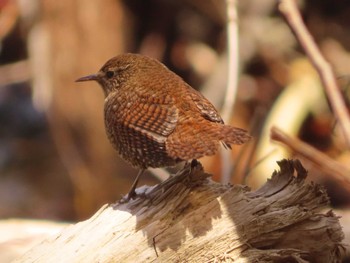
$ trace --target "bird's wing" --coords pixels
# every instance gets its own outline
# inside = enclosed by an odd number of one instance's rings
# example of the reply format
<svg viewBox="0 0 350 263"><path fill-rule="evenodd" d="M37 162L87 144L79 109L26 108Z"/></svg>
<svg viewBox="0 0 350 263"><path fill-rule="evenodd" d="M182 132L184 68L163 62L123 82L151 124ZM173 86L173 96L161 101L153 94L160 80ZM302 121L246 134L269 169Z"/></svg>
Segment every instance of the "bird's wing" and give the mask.
<svg viewBox="0 0 350 263"><path fill-rule="evenodd" d="M201 93L195 90L190 90L190 95L193 101L199 110L202 116L206 119L210 121L219 123L224 124L223 120L215 108L211 103L211 102L206 99ZM230 145L222 141L223 147L231 149Z"/></svg>
<svg viewBox="0 0 350 263"><path fill-rule="evenodd" d="M195 90L191 90L190 92L190 96L193 101L201 113L202 116L207 119L213 122L222 123L224 123L221 117L215 108L202 94Z"/></svg>
<svg viewBox="0 0 350 263"><path fill-rule="evenodd" d="M159 98L149 96L147 97L142 97L131 106L130 110L124 120L124 124L138 132L150 137L159 142L164 142L169 134L175 129L178 119L178 109L174 105L172 101L170 96L166 96Z"/></svg>

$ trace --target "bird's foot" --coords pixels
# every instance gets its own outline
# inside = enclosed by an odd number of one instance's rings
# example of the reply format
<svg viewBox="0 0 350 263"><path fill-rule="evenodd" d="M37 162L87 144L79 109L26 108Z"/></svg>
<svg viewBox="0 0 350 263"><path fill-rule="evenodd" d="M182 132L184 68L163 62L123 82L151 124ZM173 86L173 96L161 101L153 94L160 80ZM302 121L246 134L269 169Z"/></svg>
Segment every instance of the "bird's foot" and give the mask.
<svg viewBox="0 0 350 263"><path fill-rule="evenodd" d="M135 190L131 191L127 194L128 195L122 197L119 201L120 204L128 203L131 199L136 199L134 198L138 197L138 195Z"/></svg>
<svg viewBox="0 0 350 263"><path fill-rule="evenodd" d="M188 169L189 169L189 174L191 174L194 169L199 165L201 165L197 159L193 159L190 161L186 161L183 168L181 168L183 169L179 171L182 171Z"/></svg>

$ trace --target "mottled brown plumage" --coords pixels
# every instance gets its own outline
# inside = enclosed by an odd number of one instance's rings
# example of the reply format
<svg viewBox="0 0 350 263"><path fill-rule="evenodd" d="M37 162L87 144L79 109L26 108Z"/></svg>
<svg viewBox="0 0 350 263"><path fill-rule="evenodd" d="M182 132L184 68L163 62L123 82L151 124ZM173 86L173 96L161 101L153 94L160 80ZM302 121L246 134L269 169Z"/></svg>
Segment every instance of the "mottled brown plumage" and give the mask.
<svg viewBox="0 0 350 263"><path fill-rule="evenodd" d="M144 170L150 167L161 167L172 166L181 161L186 161L214 154L218 151L220 142L230 148L230 144L242 144L251 138L245 130L226 125L212 104L202 95L191 87L178 76L156 60L145 56L134 54L124 54L113 58L106 62L98 73L81 78L76 81L84 81L95 80L101 85L106 97L104 106L106 131L109 139L114 148L118 151L122 158L141 170L133 185L128 197L134 197L138 178Z"/></svg>

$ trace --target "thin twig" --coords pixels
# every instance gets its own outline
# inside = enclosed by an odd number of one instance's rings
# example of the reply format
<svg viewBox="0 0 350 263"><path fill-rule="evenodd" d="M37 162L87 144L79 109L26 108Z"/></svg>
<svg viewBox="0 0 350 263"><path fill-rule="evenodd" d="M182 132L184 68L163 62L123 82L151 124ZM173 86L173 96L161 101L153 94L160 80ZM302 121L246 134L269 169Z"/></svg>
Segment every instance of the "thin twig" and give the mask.
<svg viewBox="0 0 350 263"><path fill-rule="evenodd" d="M29 67L28 62L29 61L24 60L13 63L4 65L0 67L0 87L4 87L4 86L16 83L26 82L29 81L31 76Z"/></svg>
<svg viewBox="0 0 350 263"><path fill-rule="evenodd" d="M228 75L226 91L225 98L222 110L222 117L225 122L229 124L232 114L237 92L238 78L238 57L238 32L237 17L236 0L226 0L227 20L227 44L228 62ZM222 175L221 180L224 184L230 181L231 167L229 152L223 150L221 151L222 161Z"/></svg>
<svg viewBox="0 0 350 263"><path fill-rule="evenodd" d="M232 114L237 92L239 66L238 43L238 29L237 20L238 20L235 0L226 0L227 10L227 39L228 45L227 49L228 55L228 77L225 98L222 110L222 116L224 121L228 123L230 121Z"/></svg>
<svg viewBox="0 0 350 263"><path fill-rule="evenodd" d="M335 77L330 64L325 60L315 42L303 22L295 0L279 0L279 10L285 17L290 27L312 63L319 74L332 108L339 122L344 134L348 146L350 146L350 118L347 112L347 110Z"/></svg>
<svg viewBox="0 0 350 263"><path fill-rule="evenodd" d="M272 140L280 142L287 146L296 153L311 161L319 167L326 173L339 183L345 188L350 191L350 169L309 145L296 138L293 138L289 136L281 130L276 127L272 127L270 136Z"/></svg>

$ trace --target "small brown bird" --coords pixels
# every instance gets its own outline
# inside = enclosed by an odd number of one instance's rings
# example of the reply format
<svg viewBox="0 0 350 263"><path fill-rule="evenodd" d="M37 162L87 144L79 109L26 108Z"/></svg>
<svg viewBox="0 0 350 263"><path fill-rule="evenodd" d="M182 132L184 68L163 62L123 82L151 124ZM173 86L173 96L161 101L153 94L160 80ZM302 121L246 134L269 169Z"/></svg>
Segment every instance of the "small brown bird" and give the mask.
<svg viewBox="0 0 350 263"><path fill-rule="evenodd" d="M226 125L213 105L202 95L160 62L149 57L136 54L122 54L107 61L97 73L77 79L76 82L96 80L101 86L105 94L104 117L107 135L111 143L123 159L140 169L126 200L136 197L135 190L139 179L144 170L150 167L154 168L172 166L179 162L192 160L205 156L213 155L219 150L220 141L227 149L232 144L242 144L250 139L249 133L242 129Z"/></svg>

